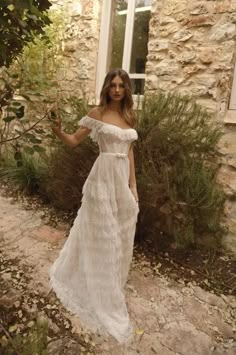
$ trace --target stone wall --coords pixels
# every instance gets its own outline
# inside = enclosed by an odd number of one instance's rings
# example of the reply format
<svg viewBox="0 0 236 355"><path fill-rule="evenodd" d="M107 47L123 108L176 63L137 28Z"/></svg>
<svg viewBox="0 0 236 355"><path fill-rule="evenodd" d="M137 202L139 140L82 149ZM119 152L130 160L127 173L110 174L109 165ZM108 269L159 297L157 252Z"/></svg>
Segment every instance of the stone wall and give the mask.
<svg viewBox="0 0 236 355"><path fill-rule="evenodd" d="M101 1L97 0L89 1L91 0L50 0L53 5L51 9L63 9L64 13L68 20L68 25L66 26L65 37L63 48L63 52L62 65L58 71L57 76L61 89L61 93L73 95L80 97L84 95L94 100L95 94L96 72L97 68L96 67L99 41L101 8Z"/></svg>
<svg viewBox="0 0 236 355"><path fill-rule="evenodd" d="M153 0L149 37L148 54L146 69L146 93L153 93L157 90L174 91L183 94L193 95L199 103L206 106L209 111L214 113L216 119L224 120L227 115L231 116L232 125L225 125L225 134L220 143L219 151L222 155L222 163L219 178L223 184L227 199L225 206L226 225L228 229L225 239L226 245L236 253L236 142L236 111L227 111L230 98L233 76L233 72L236 61L236 0L197 1L193 0Z"/></svg>
<svg viewBox="0 0 236 355"><path fill-rule="evenodd" d="M146 83L146 92L154 92L157 88L166 91L175 90L182 94L191 94L195 96L201 104L205 105L208 109L214 112L221 113L221 118L227 109L231 90L236 50L236 0L201 1L191 0L154 0L152 8L152 17L150 23L149 51L146 69L147 78Z"/></svg>

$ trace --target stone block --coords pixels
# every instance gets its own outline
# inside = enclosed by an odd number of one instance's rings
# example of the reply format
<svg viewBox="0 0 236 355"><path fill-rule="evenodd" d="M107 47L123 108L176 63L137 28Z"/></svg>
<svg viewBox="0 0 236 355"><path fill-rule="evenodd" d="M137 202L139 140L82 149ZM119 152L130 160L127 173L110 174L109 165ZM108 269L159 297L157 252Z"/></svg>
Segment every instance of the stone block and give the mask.
<svg viewBox="0 0 236 355"><path fill-rule="evenodd" d="M196 52L192 51L184 51L186 52L182 52L177 58L177 60L181 62L182 64L186 64L195 63L197 60Z"/></svg>
<svg viewBox="0 0 236 355"><path fill-rule="evenodd" d="M174 23L174 24L167 25L161 28L160 29L160 33L161 37L167 37L171 34L175 33L176 32L180 29L180 25L178 23Z"/></svg>
<svg viewBox="0 0 236 355"><path fill-rule="evenodd" d="M231 1L229 0L221 0L219 1L214 1L214 9L213 11L218 14L228 12L231 10Z"/></svg>
<svg viewBox="0 0 236 355"><path fill-rule="evenodd" d="M199 15L208 13L208 9L206 3L207 2L201 1L191 1L188 5L188 9L190 14L193 15Z"/></svg>
<svg viewBox="0 0 236 355"><path fill-rule="evenodd" d="M236 196L236 171L231 169L227 167L222 167L219 172L218 179L218 180L221 184L226 195L227 196L230 198L235 198Z"/></svg>
<svg viewBox="0 0 236 355"><path fill-rule="evenodd" d="M157 76L163 76L167 75L169 76L178 75L179 73L180 68L177 62L178 61L165 59L156 65L155 70Z"/></svg>
<svg viewBox="0 0 236 355"><path fill-rule="evenodd" d="M201 85L207 88L213 88L217 83L217 79L215 75L205 73L203 74L198 74L194 77L194 81L199 85Z"/></svg>
<svg viewBox="0 0 236 355"><path fill-rule="evenodd" d="M160 39L153 41L149 42L148 46L150 51L167 51L169 47L169 41L167 40L161 40Z"/></svg>
<svg viewBox="0 0 236 355"><path fill-rule="evenodd" d="M232 132L227 132L221 139L219 143L219 150L221 154L230 155L236 157L236 132L234 131L230 131Z"/></svg>
<svg viewBox="0 0 236 355"><path fill-rule="evenodd" d="M187 28L198 27L208 26L212 26L215 25L216 21L216 19L214 16L206 15L201 15L197 16L187 19L185 23L187 26Z"/></svg>
<svg viewBox="0 0 236 355"><path fill-rule="evenodd" d="M212 99L201 98L197 98L197 103L201 105L206 108L206 109L209 113L214 115L214 117L212 117L216 119L218 118L219 104L215 101Z"/></svg>
<svg viewBox="0 0 236 355"><path fill-rule="evenodd" d="M211 32L211 34L209 38L212 41L223 42L223 41L236 38L236 25L231 23L227 23L220 25L218 24L212 27Z"/></svg>
<svg viewBox="0 0 236 355"><path fill-rule="evenodd" d="M189 40L189 39L193 37L193 33L191 31L184 29L182 29L176 33L175 34L172 39L172 42L185 42Z"/></svg>
<svg viewBox="0 0 236 355"><path fill-rule="evenodd" d="M166 25L176 23L176 20L173 18L169 16L161 16L160 19L160 25Z"/></svg>
<svg viewBox="0 0 236 355"><path fill-rule="evenodd" d="M208 47L206 48L202 48L200 49L199 58L202 63L207 64L211 64L214 60L214 50L213 52L212 48Z"/></svg>
<svg viewBox="0 0 236 355"><path fill-rule="evenodd" d="M177 20L177 21L181 21L185 19L183 18L186 18L187 12L187 5L188 1L186 0L172 0L165 3L164 2L164 6L162 10L162 14L165 16L170 16Z"/></svg>

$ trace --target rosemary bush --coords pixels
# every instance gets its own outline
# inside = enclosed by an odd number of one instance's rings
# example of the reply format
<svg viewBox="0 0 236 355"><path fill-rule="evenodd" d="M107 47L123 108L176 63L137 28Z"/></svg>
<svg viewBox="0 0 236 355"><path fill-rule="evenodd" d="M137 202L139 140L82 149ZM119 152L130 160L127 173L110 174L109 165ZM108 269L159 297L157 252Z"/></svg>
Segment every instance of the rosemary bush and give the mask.
<svg viewBox="0 0 236 355"><path fill-rule="evenodd" d="M214 234L217 246L219 240L220 230L220 221L224 200L224 196L216 180L218 168L218 161L217 144L222 134L222 129L212 118L205 109L198 105L189 97L183 97L173 94L159 94L155 96L146 97L138 116L138 129L139 139L135 147L137 174L140 199L140 212L138 230L138 235L140 239L151 237L157 243L174 241L177 247L185 247L200 241L199 238L204 238L210 234Z"/></svg>

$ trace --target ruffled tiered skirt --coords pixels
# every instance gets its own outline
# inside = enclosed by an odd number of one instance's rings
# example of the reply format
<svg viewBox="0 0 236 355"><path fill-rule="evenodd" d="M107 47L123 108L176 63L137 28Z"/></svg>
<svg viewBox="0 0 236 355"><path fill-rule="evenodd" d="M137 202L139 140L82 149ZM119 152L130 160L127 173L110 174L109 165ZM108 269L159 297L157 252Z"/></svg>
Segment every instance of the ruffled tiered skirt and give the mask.
<svg viewBox="0 0 236 355"><path fill-rule="evenodd" d="M129 157L100 154L95 163L84 185L82 203L67 240L57 259L50 270L50 280L52 287L63 304L68 310L78 315L82 324L93 331L114 336L120 342L124 342L131 335L132 331L123 291L127 278L132 257L134 237L138 211L138 206L128 186L129 168Z"/></svg>

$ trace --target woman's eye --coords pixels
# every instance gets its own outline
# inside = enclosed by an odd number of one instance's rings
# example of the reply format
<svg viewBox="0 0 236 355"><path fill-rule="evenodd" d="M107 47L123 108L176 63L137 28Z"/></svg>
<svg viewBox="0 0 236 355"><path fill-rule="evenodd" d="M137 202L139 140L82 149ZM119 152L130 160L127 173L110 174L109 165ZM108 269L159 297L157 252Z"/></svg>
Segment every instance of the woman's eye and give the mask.
<svg viewBox="0 0 236 355"><path fill-rule="evenodd" d="M117 84L117 85L112 83L110 86L112 88L116 88L118 86L121 90L121 88L125 88L125 85L123 84Z"/></svg>

